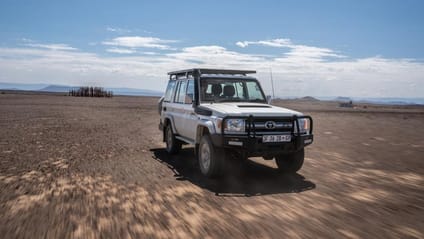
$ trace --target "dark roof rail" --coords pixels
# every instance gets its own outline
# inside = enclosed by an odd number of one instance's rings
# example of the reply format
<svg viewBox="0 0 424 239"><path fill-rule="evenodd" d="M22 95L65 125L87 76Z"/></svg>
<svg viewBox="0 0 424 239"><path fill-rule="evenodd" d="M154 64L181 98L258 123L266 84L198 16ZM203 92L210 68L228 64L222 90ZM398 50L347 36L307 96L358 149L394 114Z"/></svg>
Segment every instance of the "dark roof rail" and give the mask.
<svg viewBox="0 0 424 239"><path fill-rule="evenodd" d="M194 75L211 74L215 74L236 75L240 75L255 74L256 72L257 71L249 70L240 70L220 69L214 69L196 68L192 68L194 69L189 69L177 71L169 72L168 73L172 79L172 76L175 76L176 78L184 76L187 77L190 75Z"/></svg>

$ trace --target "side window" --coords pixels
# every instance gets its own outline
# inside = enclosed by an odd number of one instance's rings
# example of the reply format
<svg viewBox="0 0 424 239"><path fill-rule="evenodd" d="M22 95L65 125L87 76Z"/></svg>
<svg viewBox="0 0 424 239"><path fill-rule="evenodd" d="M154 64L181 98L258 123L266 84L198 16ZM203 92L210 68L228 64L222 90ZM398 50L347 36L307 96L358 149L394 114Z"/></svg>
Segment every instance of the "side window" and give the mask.
<svg viewBox="0 0 424 239"><path fill-rule="evenodd" d="M186 91L187 85L186 81L181 81L178 88L178 92L176 96L175 101L177 103L184 103L185 101Z"/></svg>
<svg viewBox="0 0 424 239"><path fill-rule="evenodd" d="M176 81L174 80L170 80L167 87L165 94L164 101L166 102L170 102L172 99L172 94L173 94L176 83Z"/></svg>
<svg viewBox="0 0 424 239"><path fill-rule="evenodd" d="M174 103L178 101L178 97L180 85L181 82L176 82L175 93L174 92L172 99L173 97L173 101Z"/></svg>
<svg viewBox="0 0 424 239"><path fill-rule="evenodd" d="M208 95L212 95L212 86L213 85L210 84L206 85L205 89L205 93Z"/></svg>
<svg viewBox="0 0 424 239"><path fill-rule="evenodd" d="M185 103L186 104L192 104L194 97L194 82L193 80L189 80L188 83L186 95L184 104Z"/></svg>

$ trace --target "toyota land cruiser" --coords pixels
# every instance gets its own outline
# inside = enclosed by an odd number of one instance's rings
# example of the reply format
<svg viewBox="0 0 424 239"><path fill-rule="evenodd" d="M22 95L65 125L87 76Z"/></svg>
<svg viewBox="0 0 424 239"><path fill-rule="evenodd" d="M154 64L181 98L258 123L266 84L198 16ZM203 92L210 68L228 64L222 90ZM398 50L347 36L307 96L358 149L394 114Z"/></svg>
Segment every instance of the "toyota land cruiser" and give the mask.
<svg viewBox="0 0 424 239"><path fill-rule="evenodd" d="M191 69L169 72L169 82L164 96L160 99L158 107L160 118L159 128L163 131L163 140L166 144L167 153L173 154L178 153L183 144L193 144L201 173L208 177L213 177L221 174L230 155L245 159L245 158L262 156L266 160L275 159L280 172L296 172L302 167L304 159L304 147L312 143L313 139L312 129L313 125L312 118L296 111L268 104L263 91L257 79L247 75L256 73L256 71L208 69Z"/></svg>

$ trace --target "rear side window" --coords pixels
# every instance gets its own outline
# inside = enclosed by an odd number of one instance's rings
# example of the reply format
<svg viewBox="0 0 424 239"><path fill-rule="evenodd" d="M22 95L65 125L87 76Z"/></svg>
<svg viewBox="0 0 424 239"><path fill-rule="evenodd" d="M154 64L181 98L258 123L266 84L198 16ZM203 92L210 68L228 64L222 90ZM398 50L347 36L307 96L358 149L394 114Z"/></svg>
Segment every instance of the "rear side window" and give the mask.
<svg viewBox="0 0 424 239"><path fill-rule="evenodd" d="M166 91L164 99L165 102L170 102L172 98L173 93L175 88L176 82L175 80L170 80L172 81L169 81Z"/></svg>
<svg viewBox="0 0 424 239"><path fill-rule="evenodd" d="M184 103L185 101L186 92L187 84L186 86L186 81L181 81L178 88L178 91L175 98L175 102L178 103Z"/></svg>

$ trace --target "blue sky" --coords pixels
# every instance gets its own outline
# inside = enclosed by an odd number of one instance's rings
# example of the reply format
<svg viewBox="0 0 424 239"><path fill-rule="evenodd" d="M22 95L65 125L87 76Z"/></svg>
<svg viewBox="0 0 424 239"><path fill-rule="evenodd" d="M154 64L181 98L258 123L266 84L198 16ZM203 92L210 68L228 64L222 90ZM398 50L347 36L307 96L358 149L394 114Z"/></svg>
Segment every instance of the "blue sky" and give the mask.
<svg viewBox="0 0 424 239"><path fill-rule="evenodd" d="M377 97L424 97L424 1L390 1L346 1L136 1L36 1L2 0L0 6L0 82L33 83L46 83L80 85L93 84L111 87L130 87L163 90L166 83L166 72L183 68L202 67L243 68L255 69L266 90L270 90L269 73L271 67L279 96L301 96L305 95L322 96L339 95Z"/></svg>

